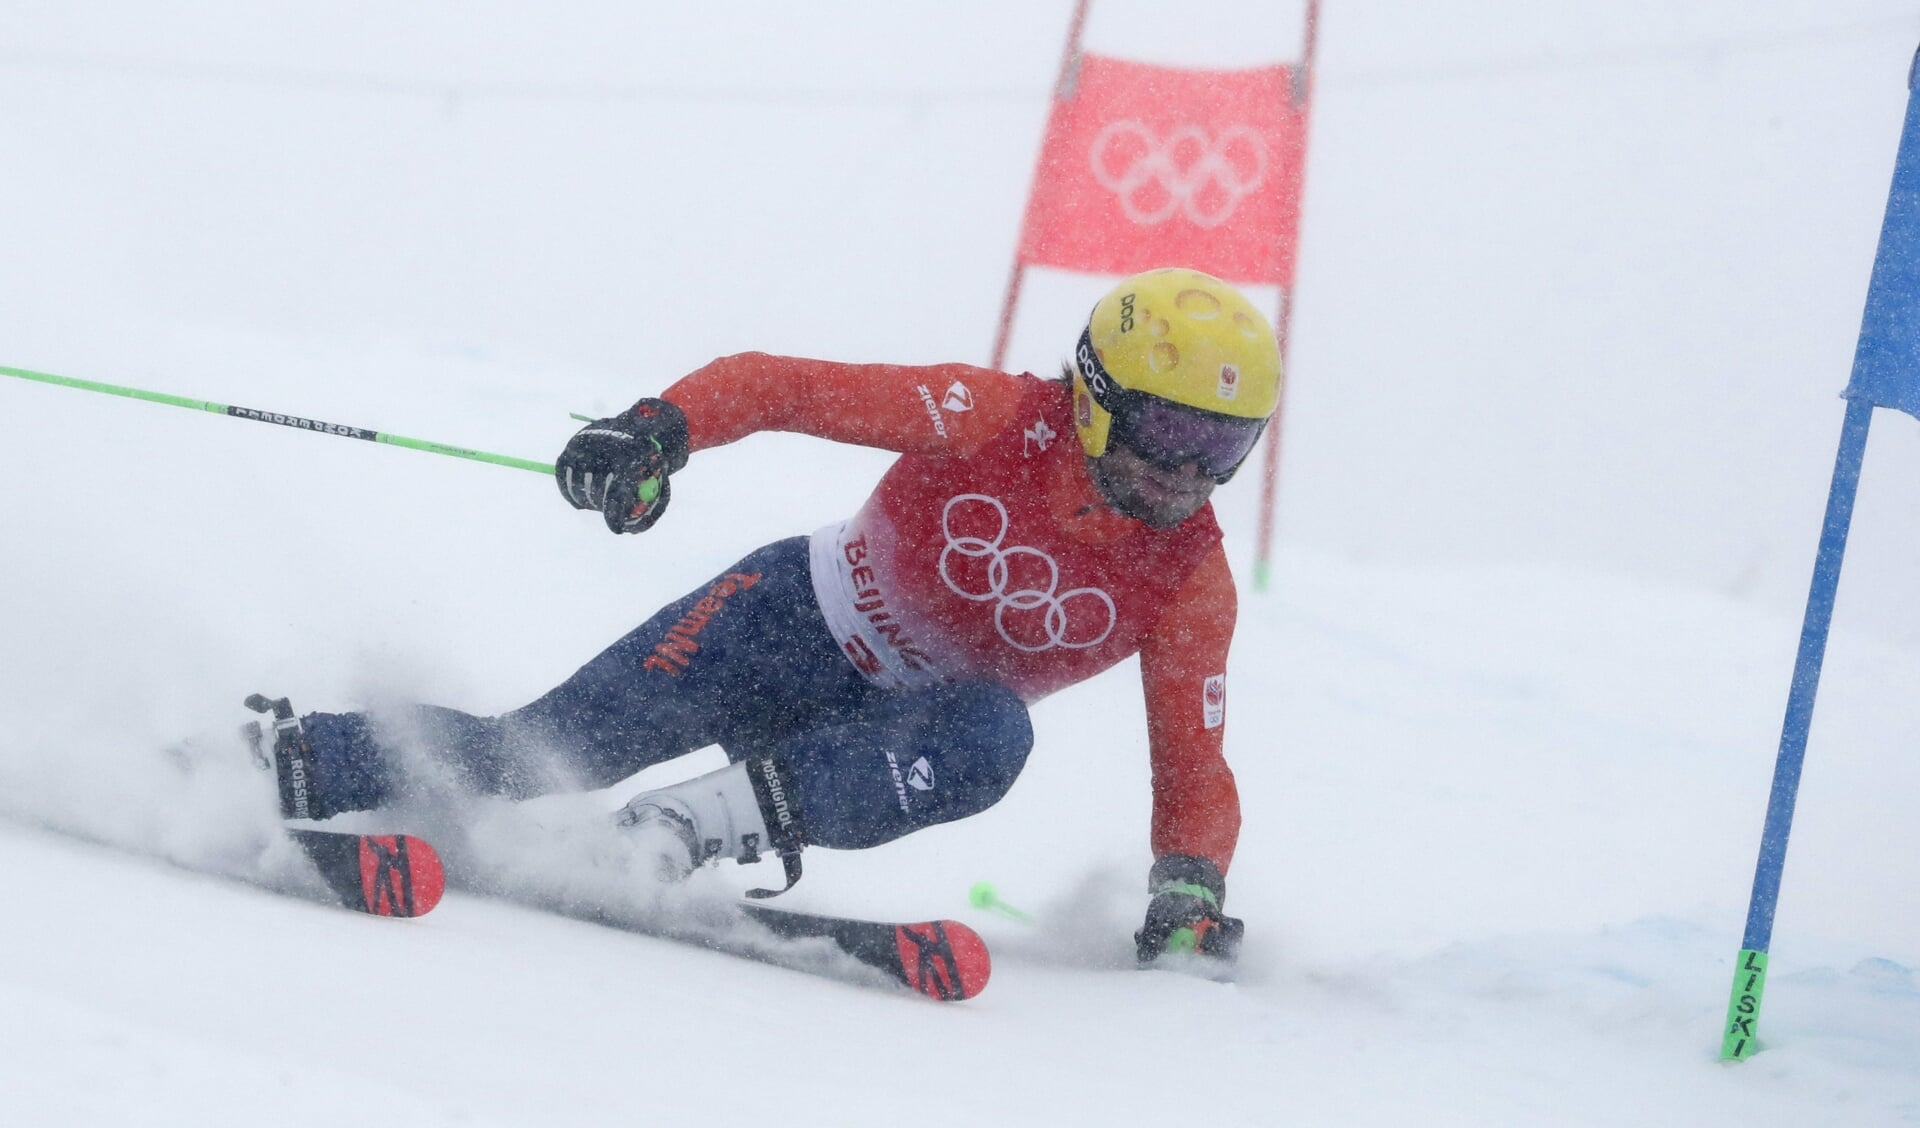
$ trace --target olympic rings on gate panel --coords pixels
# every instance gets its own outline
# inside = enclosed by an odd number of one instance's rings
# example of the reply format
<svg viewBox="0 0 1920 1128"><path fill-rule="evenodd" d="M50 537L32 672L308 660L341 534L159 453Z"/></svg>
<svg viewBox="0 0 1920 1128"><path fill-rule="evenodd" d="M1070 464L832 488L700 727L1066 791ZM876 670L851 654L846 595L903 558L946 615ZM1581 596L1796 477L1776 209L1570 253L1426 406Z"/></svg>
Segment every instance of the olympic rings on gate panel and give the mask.
<svg viewBox="0 0 1920 1128"><path fill-rule="evenodd" d="M1117 624L1117 608L1110 594L1096 587L1083 587L1056 594L1059 582L1058 562L1040 549L1022 545L1002 546L1011 523L1004 503L990 495L964 494L950 498L943 509L942 525L946 543L938 562L939 574L950 590L971 602L995 601L993 617L997 632L1008 645L1025 652L1038 653L1056 648L1085 649L1105 641ZM987 507L998 516L998 529L991 538L954 534L953 521L955 507ZM1030 557L1044 565L1048 579L1045 588L1027 587L1009 591L1013 560ZM985 590L970 590L955 579L950 562L954 556L988 560ZM1007 615L1041 611L1045 640L1037 643L1019 641L1008 628ZM1099 625L1098 635L1087 640L1084 628L1095 626Z"/></svg>
<svg viewBox="0 0 1920 1128"><path fill-rule="evenodd" d="M1163 138L1138 120L1124 119L1107 124L1094 139L1089 154L1093 176L1104 187L1116 194L1127 216L1138 225L1157 225L1180 213L1197 226L1209 229L1227 221L1242 200L1262 185L1269 169L1269 150L1259 133L1247 125L1229 126L1213 137L1202 127L1191 125L1177 126ZM1156 184L1166 197L1156 204L1143 205L1137 198L1142 188ZM1131 148L1131 159L1117 172L1113 167L1115 156ZM1251 157L1250 168L1235 156ZM1209 187L1217 188L1217 196L1208 192Z"/></svg>

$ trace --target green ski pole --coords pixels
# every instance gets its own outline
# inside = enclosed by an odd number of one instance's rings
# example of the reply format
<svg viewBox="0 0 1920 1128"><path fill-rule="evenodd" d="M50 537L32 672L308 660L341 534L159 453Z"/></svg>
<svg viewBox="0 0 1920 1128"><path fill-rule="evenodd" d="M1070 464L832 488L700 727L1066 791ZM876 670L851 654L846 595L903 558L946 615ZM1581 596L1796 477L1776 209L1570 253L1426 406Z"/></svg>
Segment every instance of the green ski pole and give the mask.
<svg viewBox="0 0 1920 1128"><path fill-rule="evenodd" d="M281 413L215 403L162 393L10 367L0 366L0 375L80 390L120 396L139 400L274 424L311 432L358 439L541 473L552 477L556 468L551 464L350 426L337 424Z"/></svg>
<svg viewBox="0 0 1920 1128"><path fill-rule="evenodd" d="M975 883L969 890L969 902L974 907L999 913L1008 918L1024 924L1033 924L1033 916L1001 900L995 887L988 881L983 880Z"/></svg>

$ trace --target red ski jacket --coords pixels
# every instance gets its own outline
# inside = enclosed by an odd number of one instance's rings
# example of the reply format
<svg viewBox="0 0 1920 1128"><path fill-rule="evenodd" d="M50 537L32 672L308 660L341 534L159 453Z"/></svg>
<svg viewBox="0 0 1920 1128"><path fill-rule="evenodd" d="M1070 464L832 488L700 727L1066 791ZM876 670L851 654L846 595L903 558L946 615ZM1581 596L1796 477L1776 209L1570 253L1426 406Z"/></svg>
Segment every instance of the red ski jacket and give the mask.
<svg viewBox="0 0 1920 1128"><path fill-rule="evenodd" d="M1090 480L1073 426L1066 384L956 364L923 367L842 363L748 353L718 359L674 384L662 396L686 412L694 452L765 431L797 432L901 453L858 514L812 538L811 573L823 614L851 663L874 682L901 687L948 679L996 680L1031 702L1140 654L1154 792L1151 844L1155 857L1189 853L1228 868L1241 824L1237 789L1223 754L1226 662L1236 615L1236 592L1210 505L1174 529L1157 530L1105 507Z"/></svg>

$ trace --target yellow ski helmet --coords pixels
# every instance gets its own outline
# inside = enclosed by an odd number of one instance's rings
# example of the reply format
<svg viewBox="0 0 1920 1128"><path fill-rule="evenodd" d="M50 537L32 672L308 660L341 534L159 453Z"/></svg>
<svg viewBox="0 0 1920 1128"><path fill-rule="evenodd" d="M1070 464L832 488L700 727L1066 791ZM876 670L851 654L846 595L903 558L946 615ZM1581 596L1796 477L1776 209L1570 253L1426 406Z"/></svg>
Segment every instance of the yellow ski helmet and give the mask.
<svg viewBox="0 0 1920 1128"><path fill-rule="evenodd" d="M1191 462L1219 483L1228 480L1250 451L1279 401L1282 376L1278 344L1267 318L1238 291L1221 280L1195 270L1165 267L1125 279L1095 305L1074 354L1073 385L1076 430L1086 455L1099 458L1116 442L1148 461L1171 468Z"/></svg>

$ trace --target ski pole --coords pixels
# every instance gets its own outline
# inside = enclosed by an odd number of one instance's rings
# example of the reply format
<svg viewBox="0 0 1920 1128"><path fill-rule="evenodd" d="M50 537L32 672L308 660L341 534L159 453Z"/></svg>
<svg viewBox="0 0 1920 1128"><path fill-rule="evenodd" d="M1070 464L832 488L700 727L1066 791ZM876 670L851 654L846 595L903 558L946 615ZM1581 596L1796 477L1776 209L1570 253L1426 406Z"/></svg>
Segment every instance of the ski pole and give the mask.
<svg viewBox="0 0 1920 1128"><path fill-rule="evenodd" d="M974 907L999 913L1015 921L1025 924L1033 924L1033 916L1001 900L994 886L989 881L981 880L969 888L969 902Z"/></svg>
<svg viewBox="0 0 1920 1128"><path fill-rule="evenodd" d="M214 403L190 398L10 367L0 366L0 375L80 390L121 396L139 400L274 424L312 432L359 439L438 454L526 470L553 476L556 468L551 464L350 426L330 423L281 413Z"/></svg>

